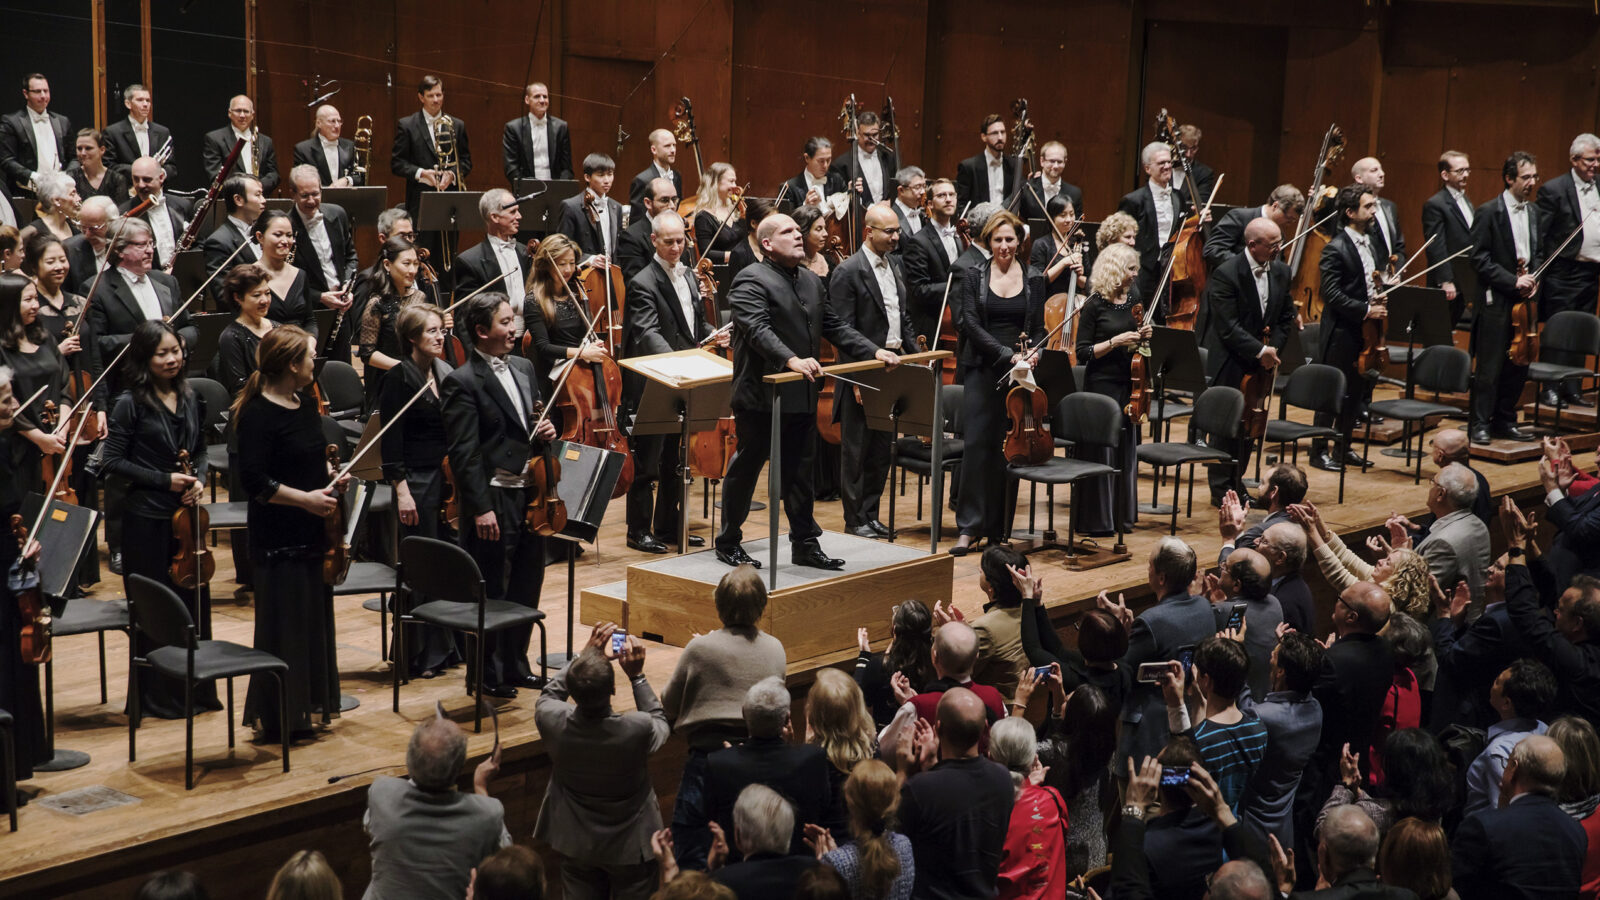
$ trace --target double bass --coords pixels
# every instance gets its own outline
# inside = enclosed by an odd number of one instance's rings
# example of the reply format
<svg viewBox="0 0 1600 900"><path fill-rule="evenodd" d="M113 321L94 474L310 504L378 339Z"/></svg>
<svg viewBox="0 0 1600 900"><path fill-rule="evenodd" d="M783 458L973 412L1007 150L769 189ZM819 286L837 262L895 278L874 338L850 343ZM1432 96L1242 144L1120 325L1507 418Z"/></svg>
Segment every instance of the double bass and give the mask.
<svg viewBox="0 0 1600 900"><path fill-rule="evenodd" d="M1324 188L1324 181L1344 151L1345 139L1338 125L1331 124L1323 139L1301 220L1300 233L1296 235L1288 262L1291 274L1290 295L1302 322L1320 320L1322 310L1320 260L1322 252L1331 238L1326 232L1312 227L1312 223L1319 222L1322 203L1331 200L1337 193L1337 189L1331 186Z"/></svg>
<svg viewBox="0 0 1600 900"><path fill-rule="evenodd" d="M1175 119L1163 108L1157 116L1156 140L1167 143L1174 158L1181 161L1195 212L1184 219L1172 239L1172 269L1165 321L1166 327L1195 331L1200 302L1207 280L1207 269L1203 254L1203 240L1201 228L1216 192L1216 185L1203 207L1199 204L1198 189L1189 160L1178 138Z"/></svg>
<svg viewBox="0 0 1600 900"><path fill-rule="evenodd" d="M690 98L683 96L675 103L671 113L672 129L677 143L689 146L693 151L698 182L696 195L680 198L676 212L689 223L698 205L698 187L703 185L705 177L705 170L702 162L694 117Z"/></svg>

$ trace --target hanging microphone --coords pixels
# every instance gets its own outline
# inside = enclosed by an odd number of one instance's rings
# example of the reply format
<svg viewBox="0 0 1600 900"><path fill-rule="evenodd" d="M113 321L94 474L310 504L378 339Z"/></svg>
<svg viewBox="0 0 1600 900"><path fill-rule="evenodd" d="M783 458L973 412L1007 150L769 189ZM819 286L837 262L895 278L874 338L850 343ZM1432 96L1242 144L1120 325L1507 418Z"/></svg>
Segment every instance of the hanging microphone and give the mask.
<svg viewBox="0 0 1600 900"><path fill-rule="evenodd" d="M519 197L505 204L501 208L501 212L508 211L524 202L533 199L550 190L543 180L538 180L540 184L545 186L540 189Z"/></svg>

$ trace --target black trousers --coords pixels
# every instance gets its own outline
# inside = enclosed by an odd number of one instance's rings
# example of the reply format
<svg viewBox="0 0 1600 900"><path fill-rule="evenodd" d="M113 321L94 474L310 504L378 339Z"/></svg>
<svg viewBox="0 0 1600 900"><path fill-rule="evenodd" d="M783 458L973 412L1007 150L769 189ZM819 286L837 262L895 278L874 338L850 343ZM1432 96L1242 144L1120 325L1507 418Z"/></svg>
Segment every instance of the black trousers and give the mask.
<svg viewBox="0 0 1600 900"><path fill-rule="evenodd" d="M1360 348L1339 348L1327 355L1323 362L1340 370L1345 376L1345 389L1337 417L1319 412L1314 418L1314 424L1320 427L1334 427L1348 443L1353 433L1355 421L1368 390L1367 379L1357 366Z"/></svg>
<svg viewBox="0 0 1600 900"><path fill-rule="evenodd" d="M479 538L474 521L464 513L459 525L461 546L474 558L484 578L487 596L491 599L504 600L533 609L538 609L545 568L545 538L524 529L524 521L527 499L527 490L490 487L501 538L492 541ZM485 687L515 686L534 673L527 655L534 625L503 629L492 634L485 643ZM470 686L475 680L475 654L468 653L467 682Z"/></svg>
<svg viewBox="0 0 1600 900"><path fill-rule="evenodd" d="M419 469L408 470L406 482L418 511L417 525L398 524L399 537L419 536L436 539L446 539L447 526L441 521L442 502L446 487L443 468ZM410 675L457 665L464 659L464 638L460 633L444 628L426 625L408 625L405 637L408 650ZM408 586L398 591L400 608L408 610L432 598L412 594Z"/></svg>
<svg viewBox="0 0 1600 900"><path fill-rule="evenodd" d="M626 518L628 535L636 536L652 533L664 542L675 543L680 527L681 516L682 478L678 470L682 450L678 435L640 435L629 439L634 459L634 477L626 498Z"/></svg>
<svg viewBox="0 0 1600 900"><path fill-rule="evenodd" d="M781 424L780 475L784 509L788 522L790 543L798 549L802 545L816 545L821 529L814 516L813 460L818 436L814 411L783 414ZM771 412L760 410L734 410L738 447L729 464L723 487L723 524L716 538L716 548L728 552L739 546L743 537L742 526L747 518L757 481L771 454Z"/></svg>
<svg viewBox="0 0 1600 900"><path fill-rule="evenodd" d="M1510 308L1504 299L1496 298L1493 305L1479 305L1472 327L1472 354L1474 362L1471 390L1470 427L1507 428L1516 426L1518 415L1517 407L1528 375L1528 367L1513 364L1507 354L1510 335Z"/></svg>
<svg viewBox="0 0 1600 900"><path fill-rule="evenodd" d="M868 429L864 407L857 401L852 386L842 385L836 394L841 426L841 494L846 528L855 528L879 519L881 499L888 475L892 436L890 432Z"/></svg>
<svg viewBox="0 0 1600 900"><path fill-rule="evenodd" d="M1545 271L1538 296L1540 321L1544 322L1557 312L1573 310L1594 314L1600 292L1600 263L1582 262L1575 259L1556 258ZM1584 366L1585 362L1581 354L1559 351L1545 350L1540 357L1544 361L1561 365Z"/></svg>
<svg viewBox="0 0 1600 900"><path fill-rule="evenodd" d="M1002 447L1008 420L1004 408L1005 391L996 388L999 379L1010 368L1008 360L995 365L970 367L963 371L964 399L963 434L965 441L961 468L956 520L959 534L1002 541L1008 533L1016 498L1017 483L1007 477Z"/></svg>

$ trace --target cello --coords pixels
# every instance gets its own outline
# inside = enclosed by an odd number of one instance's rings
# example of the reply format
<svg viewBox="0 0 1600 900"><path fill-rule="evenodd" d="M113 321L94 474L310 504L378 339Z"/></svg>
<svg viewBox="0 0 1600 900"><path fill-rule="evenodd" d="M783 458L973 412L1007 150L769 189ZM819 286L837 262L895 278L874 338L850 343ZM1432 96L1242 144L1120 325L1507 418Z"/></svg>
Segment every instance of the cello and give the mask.
<svg viewBox="0 0 1600 900"><path fill-rule="evenodd" d="M1322 202L1331 200L1337 193L1337 189L1331 186L1324 188L1324 181L1344 151L1345 139L1338 125L1331 124L1323 139L1298 233L1291 242L1293 248L1287 261L1291 272L1290 294L1302 322L1320 320L1322 310L1320 260L1322 252L1330 239L1327 233L1308 223L1320 222Z"/></svg>
<svg viewBox="0 0 1600 900"><path fill-rule="evenodd" d="M169 576L175 586L188 590L197 590L201 585L209 583L215 574L215 562L212 552L204 541L210 526L210 515L202 504L182 505L171 515L171 527L176 548L169 566ZM194 478L195 468L187 450L180 450L178 457L179 472Z"/></svg>
<svg viewBox="0 0 1600 900"><path fill-rule="evenodd" d="M633 458L626 438L617 422L616 413L623 394L621 370L611 355L605 339L598 336L595 329L596 315L585 315L588 330L576 356L572 358L552 393L553 409L561 411L561 439L611 451L622 456L622 467L612 494L613 500L625 496L634 476ZM607 356L598 362L583 362L581 352L592 340L608 350ZM572 292L568 284L569 299L581 310L587 307ZM566 387L565 395L560 397L562 384ZM586 293L580 282L579 293Z"/></svg>

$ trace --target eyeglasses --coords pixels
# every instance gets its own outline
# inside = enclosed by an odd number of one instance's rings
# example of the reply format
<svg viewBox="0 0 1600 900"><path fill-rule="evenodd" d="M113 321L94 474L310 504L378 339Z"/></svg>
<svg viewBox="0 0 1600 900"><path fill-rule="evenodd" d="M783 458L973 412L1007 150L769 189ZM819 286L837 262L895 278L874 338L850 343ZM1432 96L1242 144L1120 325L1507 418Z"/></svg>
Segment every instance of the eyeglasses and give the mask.
<svg viewBox="0 0 1600 900"><path fill-rule="evenodd" d="M876 226L867 226L871 230L876 230L886 235L892 236L896 236L902 233L902 228L898 226L887 228L883 228Z"/></svg>

